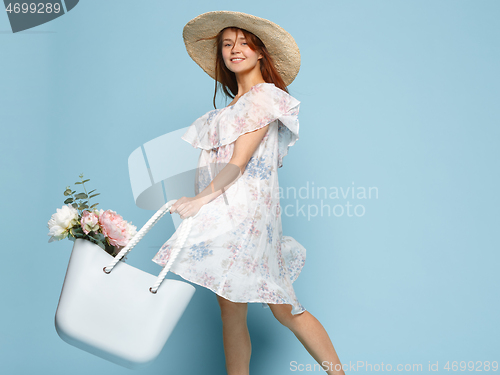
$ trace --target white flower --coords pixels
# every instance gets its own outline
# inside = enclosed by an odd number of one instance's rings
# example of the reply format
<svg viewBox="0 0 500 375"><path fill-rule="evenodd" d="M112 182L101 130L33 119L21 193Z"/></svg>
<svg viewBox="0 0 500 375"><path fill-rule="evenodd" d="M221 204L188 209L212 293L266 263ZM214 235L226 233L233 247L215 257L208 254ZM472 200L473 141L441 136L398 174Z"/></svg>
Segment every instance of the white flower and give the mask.
<svg viewBox="0 0 500 375"><path fill-rule="evenodd" d="M53 214L51 218L48 222L49 233L47 234L52 237L49 239L49 243L55 241L63 239L67 237L69 230L74 226L79 224L78 219L78 211L72 206L68 204L57 210L57 212Z"/></svg>

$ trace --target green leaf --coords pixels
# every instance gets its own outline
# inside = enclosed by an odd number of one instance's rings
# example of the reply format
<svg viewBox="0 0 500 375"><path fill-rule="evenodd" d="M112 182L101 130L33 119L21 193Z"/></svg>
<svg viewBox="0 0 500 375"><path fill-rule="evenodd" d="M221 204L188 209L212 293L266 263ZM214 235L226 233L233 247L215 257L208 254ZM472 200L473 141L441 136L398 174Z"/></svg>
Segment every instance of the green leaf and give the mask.
<svg viewBox="0 0 500 375"><path fill-rule="evenodd" d="M88 198L87 194L83 193L78 193L80 194L76 194L75 197L77 199L86 199Z"/></svg>
<svg viewBox="0 0 500 375"><path fill-rule="evenodd" d="M100 234L95 234L91 236L92 240L96 243L100 243L104 245L104 236L97 236ZM92 231L91 233L93 233Z"/></svg>
<svg viewBox="0 0 500 375"><path fill-rule="evenodd" d="M89 207L92 208L93 208L97 206L99 204L97 203L94 204Z"/></svg>
<svg viewBox="0 0 500 375"><path fill-rule="evenodd" d="M83 210L90 207L87 206L87 205L80 205L79 208L79 210Z"/></svg>
<svg viewBox="0 0 500 375"><path fill-rule="evenodd" d="M88 193L89 194L90 194L96 190L96 189L93 190Z"/></svg>
<svg viewBox="0 0 500 375"><path fill-rule="evenodd" d="M78 204L76 203L72 203L72 205L76 210L78 208Z"/></svg>
<svg viewBox="0 0 500 375"><path fill-rule="evenodd" d="M82 180L82 184L86 182L90 181L90 179L87 179L83 181Z"/></svg>
<svg viewBox="0 0 500 375"><path fill-rule="evenodd" d="M85 237L85 234L82 229L81 226L76 226L70 229L70 233L76 238L83 238L84 235Z"/></svg>
<svg viewBox="0 0 500 375"><path fill-rule="evenodd" d="M66 199L64 202L64 204L68 204L73 202L73 198L69 197L71 198Z"/></svg>
<svg viewBox="0 0 500 375"><path fill-rule="evenodd" d="M68 189L64 191L64 195L67 196L71 194L71 190L69 189Z"/></svg>
<svg viewBox="0 0 500 375"><path fill-rule="evenodd" d="M71 194L73 194L77 191L72 191Z"/></svg>
<svg viewBox="0 0 500 375"><path fill-rule="evenodd" d="M77 182L74 184L82 184L82 182Z"/></svg>
<svg viewBox="0 0 500 375"><path fill-rule="evenodd" d="M89 197L89 199L97 196L101 194L99 193L92 195Z"/></svg>

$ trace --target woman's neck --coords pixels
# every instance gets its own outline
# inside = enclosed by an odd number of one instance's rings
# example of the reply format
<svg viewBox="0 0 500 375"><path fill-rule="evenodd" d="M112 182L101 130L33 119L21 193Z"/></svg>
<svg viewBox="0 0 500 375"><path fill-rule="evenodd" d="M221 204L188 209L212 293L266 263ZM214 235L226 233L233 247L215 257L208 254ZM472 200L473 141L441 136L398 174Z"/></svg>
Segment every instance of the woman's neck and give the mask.
<svg viewBox="0 0 500 375"><path fill-rule="evenodd" d="M260 83L264 83L266 82L263 78L260 69L256 70L255 69L247 73L242 73L236 74L236 79L238 87L238 92L235 98L236 100L250 90L254 86Z"/></svg>

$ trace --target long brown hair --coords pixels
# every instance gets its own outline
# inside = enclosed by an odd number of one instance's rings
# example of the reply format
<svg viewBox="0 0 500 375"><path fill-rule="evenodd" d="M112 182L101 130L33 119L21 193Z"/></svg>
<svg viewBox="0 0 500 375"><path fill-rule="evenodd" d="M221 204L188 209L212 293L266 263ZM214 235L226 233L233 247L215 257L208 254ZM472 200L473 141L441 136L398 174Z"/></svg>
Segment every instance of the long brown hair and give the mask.
<svg viewBox="0 0 500 375"><path fill-rule="evenodd" d="M235 73L229 70L225 64L222 55L222 35L226 28L236 32L240 29L245 36L247 45L254 51L262 53L263 56L260 60L260 68L262 76L265 82L274 84L275 86L288 93L287 88L281 76L276 68L272 57L262 41L254 34L246 30L235 27L228 27L223 29L214 37L209 39L214 39L217 47L216 52L215 75L215 89L213 101L214 108L216 108L216 96L218 91L222 90L226 96L233 98L237 95L238 87Z"/></svg>

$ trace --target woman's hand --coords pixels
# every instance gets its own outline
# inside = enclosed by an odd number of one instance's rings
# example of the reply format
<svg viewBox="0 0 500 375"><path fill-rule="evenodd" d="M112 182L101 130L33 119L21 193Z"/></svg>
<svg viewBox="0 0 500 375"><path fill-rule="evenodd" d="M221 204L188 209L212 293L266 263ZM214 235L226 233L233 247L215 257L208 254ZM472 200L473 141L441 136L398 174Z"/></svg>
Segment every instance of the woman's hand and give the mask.
<svg viewBox="0 0 500 375"><path fill-rule="evenodd" d="M175 202L170 209L170 213L176 212L180 215L181 219L184 219L196 215L200 209L204 204L203 199L194 197L182 197Z"/></svg>

